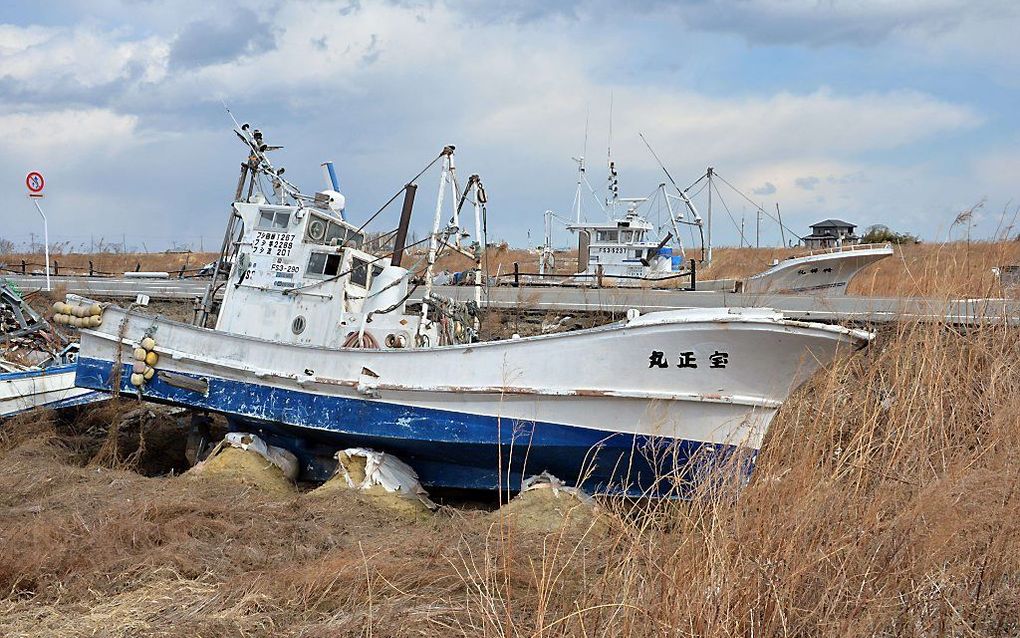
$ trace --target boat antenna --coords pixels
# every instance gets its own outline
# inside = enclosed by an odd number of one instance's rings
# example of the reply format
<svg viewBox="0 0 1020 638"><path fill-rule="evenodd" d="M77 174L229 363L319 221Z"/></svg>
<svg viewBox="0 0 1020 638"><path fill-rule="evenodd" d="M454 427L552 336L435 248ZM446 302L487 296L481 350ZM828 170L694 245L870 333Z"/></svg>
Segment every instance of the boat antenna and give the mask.
<svg viewBox="0 0 1020 638"><path fill-rule="evenodd" d="M618 183L618 173L612 155L612 135L613 113L613 93L611 92L610 96L609 119L609 130L607 150L608 168L609 173L608 180L607 213L611 220L615 216L619 190Z"/></svg>
<svg viewBox="0 0 1020 638"><path fill-rule="evenodd" d="M225 101L221 97L221 103L226 112L233 122L236 129L240 129L241 125L233 115L230 109L227 105Z"/></svg>

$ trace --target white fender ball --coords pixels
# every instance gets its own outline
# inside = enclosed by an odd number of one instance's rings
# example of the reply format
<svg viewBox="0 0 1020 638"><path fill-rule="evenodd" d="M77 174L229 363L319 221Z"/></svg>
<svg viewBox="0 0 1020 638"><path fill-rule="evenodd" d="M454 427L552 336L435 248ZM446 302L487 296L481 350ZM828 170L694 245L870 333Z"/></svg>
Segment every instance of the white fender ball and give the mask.
<svg viewBox="0 0 1020 638"><path fill-rule="evenodd" d="M138 387L142 386L144 382L144 378L142 374L133 373L130 378L130 382L133 386Z"/></svg>
<svg viewBox="0 0 1020 638"><path fill-rule="evenodd" d="M145 361L147 352L143 348L139 347L134 349L133 354L135 360L141 361Z"/></svg>

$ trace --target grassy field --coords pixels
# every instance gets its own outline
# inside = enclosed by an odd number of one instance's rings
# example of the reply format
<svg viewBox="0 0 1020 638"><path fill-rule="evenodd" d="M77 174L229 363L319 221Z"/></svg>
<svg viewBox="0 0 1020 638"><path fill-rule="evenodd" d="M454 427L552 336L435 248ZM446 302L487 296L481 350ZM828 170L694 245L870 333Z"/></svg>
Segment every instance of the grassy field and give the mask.
<svg viewBox="0 0 1020 638"><path fill-rule="evenodd" d="M165 473L181 466L180 429L156 418L130 431L115 432L115 412L138 408L133 401L96 410L69 426L56 426L46 414L17 419L0 427L0 635L9 636L833 636L1017 636L1020 624L1020 328L1000 326L964 331L942 325L902 324L882 330L872 347L840 359L795 393L776 417L748 486L718 484L687 502L628 504L605 500L595 516L553 530L508 516L506 508L446 507L428 517L401 517L354 493L273 492L227 479L197 479ZM990 286L989 267L1018 259L1013 243L910 247L865 276L869 293L922 292L936 296L979 294ZM748 258L748 252L720 252L716 268Z"/></svg>

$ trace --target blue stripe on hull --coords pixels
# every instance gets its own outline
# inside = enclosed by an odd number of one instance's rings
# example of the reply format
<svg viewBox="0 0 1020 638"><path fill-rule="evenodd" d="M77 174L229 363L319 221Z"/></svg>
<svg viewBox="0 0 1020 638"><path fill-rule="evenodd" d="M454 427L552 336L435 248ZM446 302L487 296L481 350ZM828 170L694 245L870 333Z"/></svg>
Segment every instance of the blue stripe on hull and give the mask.
<svg viewBox="0 0 1020 638"><path fill-rule="evenodd" d="M653 485L655 476L673 473L673 468L681 468L700 451L717 462L734 448L691 441L671 441L544 422L531 422L283 389L213 377L196 377L209 380L208 396L166 384L156 376L144 388L145 399L223 413L237 430L256 431L273 443L292 450L302 462L304 477L314 480L328 477L333 465L322 461L344 447L366 447L393 453L416 469L424 485L473 489L519 488L522 478L547 471L569 483L580 482L588 490L642 492ZM105 361L79 357L76 385L109 391L112 365ZM120 381L122 392L136 392L129 382L130 366L124 365Z"/></svg>

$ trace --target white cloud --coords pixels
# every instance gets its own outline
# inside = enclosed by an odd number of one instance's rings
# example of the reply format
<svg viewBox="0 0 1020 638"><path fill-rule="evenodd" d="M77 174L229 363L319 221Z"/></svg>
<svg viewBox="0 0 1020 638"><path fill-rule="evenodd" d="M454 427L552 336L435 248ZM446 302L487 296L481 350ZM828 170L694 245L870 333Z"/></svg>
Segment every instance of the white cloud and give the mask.
<svg viewBox="0 0 1020 638"><path fill-rule="evenodd" d="M101 31L91 27L57 28L22 27L3 25L0 31L0 80L13 81L23 91L34 94L63 93L106 86L119 81L130 79L146 82L156 82L164 77L168 47L166 42L155 36L132 41L124 34L113 31Z"/></svg>
<svg viewBox="0 0 1020 638"><path fill-rule="evenodd" d="M76 162L93 153L120 149L138 140L136 132L138 116L119 114L107 109L89 108L0 114L0 137L11 155L39 156L61 150L66 152L68 162Z"/></svg>

